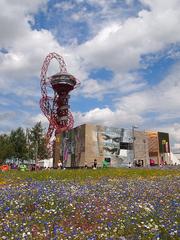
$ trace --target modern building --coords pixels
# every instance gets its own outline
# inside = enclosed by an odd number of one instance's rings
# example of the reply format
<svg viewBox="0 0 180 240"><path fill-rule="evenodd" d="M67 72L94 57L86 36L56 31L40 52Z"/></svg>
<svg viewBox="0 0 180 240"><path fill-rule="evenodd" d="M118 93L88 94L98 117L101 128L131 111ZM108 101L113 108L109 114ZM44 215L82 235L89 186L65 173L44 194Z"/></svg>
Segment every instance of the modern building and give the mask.
<svg viewBox="0 0 180 240"><path fill-rule="evenodd" d="M133 131L134 137L134 164L138 166L146 166L150 165L149 158L148 138L146 133L143 131L139 131L135 130L137 131Z"/></svg>
<svg viewBox="0 0 180 240"><path fill-rule="evenodd" d="M128 166L129 163L143 166L147 166L149 163L148 140L147 134L143 131L135 131L135 129L131 129L108 127L97 125L85 124L72 129L72 130L65 132L56 136L55 146L54 153L54 167L57 167L58 160L62 161L64 166L69 167L82 167L86 166L91 167L96 159L98 166L102 166L106 162L112 167L119 167Z"/></svg>
<svg viewBox="0 0 180 240"><path fill-rule="evenodd" d="M147 134L148 142L149 155L150 159L150 163L153 164L158 165L171 164L170 150L169 135L168 133L151 131L147 131L146 134Z"/></svg>

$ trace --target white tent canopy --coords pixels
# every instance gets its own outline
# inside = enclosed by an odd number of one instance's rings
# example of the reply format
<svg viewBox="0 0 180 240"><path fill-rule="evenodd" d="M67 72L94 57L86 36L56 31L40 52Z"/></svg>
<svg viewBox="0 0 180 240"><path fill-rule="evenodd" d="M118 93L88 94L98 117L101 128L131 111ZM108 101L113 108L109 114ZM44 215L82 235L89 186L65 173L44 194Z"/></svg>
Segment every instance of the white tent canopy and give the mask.
<svg viewBox="0 0 180 240"><path fill-rule="evenodd" d="M38 161L39 166L45 168L52 168L53 166L53 158L49 158L51 159L45 159Z"/></svg>
<svg viewBox="0 0 180 240"><path fill-rule="evenodd" d="M172 164L175 165L179 165L180 163L180 154L175 154L171 152L170 155ZM179 155L179 156L178 157L178 155Z"/></svg>

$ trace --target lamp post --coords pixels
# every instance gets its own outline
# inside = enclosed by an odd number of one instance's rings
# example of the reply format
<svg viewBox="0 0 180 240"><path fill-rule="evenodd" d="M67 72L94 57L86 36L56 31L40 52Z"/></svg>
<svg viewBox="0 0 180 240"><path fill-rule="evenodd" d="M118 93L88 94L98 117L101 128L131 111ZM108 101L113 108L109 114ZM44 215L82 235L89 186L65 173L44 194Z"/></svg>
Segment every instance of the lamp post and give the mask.
<svg viewBox="0 0 180 240"><path fill-rule="evenodd" d="M143 139L144 149L144 159L143 166L146 166L147 164L147 163L146 159L147 161L146 156L146 139Z"/></svg>
<svg viewBox="0 0 180 240"><path fill-rule="evenodd" d="M135 129L139 128L136 126L132 126L132 132L133 146L133 163L135 166L135 143L134 145L135 141L135 136L134 132L135 134Z"/></svg>
<svg viewBox="0 0 180 240"><path fill-rule="evenodd" d="M33 156L34 154L35 165L37 169L38 161L38 142L36 139L34 147L32 148L34 152L34 153Z"/></svg>

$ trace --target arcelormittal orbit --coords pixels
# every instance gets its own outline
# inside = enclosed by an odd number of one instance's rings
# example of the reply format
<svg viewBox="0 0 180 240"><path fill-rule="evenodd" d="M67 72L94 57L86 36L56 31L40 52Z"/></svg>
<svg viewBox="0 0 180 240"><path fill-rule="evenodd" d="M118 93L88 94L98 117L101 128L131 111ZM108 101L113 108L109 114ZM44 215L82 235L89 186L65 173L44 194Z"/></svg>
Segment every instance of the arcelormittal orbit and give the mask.
<svg viewBox="0 0 180 240"><path fill-rule="evenodd" d="M42 111L47 118L49 122L49 127L47 133L47 142L50 143L50 140L54 133L57 134L72 128L74 122L73 117L69 109L70 107L68 103L70 97L69 93L75 88L79 85L79 81L72 75L67 72L65 63L63 57L54 52L48 54L45 59L41 71L41 90L42 96L40 100L40 107ZM49 65L52 59L56 59L59 64L59 72L51 76L47 77L47 73Z"/></svg>

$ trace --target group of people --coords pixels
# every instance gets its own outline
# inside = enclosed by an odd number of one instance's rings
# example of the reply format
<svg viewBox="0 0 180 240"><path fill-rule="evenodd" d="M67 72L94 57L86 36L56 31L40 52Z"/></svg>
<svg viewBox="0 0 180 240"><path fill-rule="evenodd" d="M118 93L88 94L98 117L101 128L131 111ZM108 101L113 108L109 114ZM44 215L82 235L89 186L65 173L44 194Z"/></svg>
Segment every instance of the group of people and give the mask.
<svg viewBox="0 0 180 240"><path fill-rule="evenodd" d="M59 160L57 165L58 169L63 169L63 165L61 161ZM95 158L92 166L93 169L97 169L97 161ZM85 168L88 168L87 164L85 164Z"/></svg>
<svg viewBox="0 0 180 240"><path fill-rule="evenodd" d="M97 169L97 160L95 158L92 166L92 169ZM88 165L86 163L84 167L87 169L88 167Z"/></svg>

